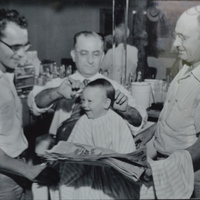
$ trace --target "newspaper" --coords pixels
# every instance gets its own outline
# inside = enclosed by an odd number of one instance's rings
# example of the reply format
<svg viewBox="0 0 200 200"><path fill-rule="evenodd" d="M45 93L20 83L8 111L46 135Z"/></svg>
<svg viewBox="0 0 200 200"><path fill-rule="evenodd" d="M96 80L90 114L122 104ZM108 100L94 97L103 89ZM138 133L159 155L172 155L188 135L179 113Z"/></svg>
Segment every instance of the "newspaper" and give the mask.
<svg viewBox="0 0 200 200"><path fill-rule="evenodd" d="M44 155L39 155L49 161L62 160L66 161L66 162L83 164L101 166L108 166L112 167L120 173L126 177L134 181L138 181L145 170L147 166L147 162L146 149L145 147L128 154L122 154L118 153L113 150L95 146L86 145L84 144L72 143L64 141L60 141L59 143L50 150L47 150Z"/></svg>

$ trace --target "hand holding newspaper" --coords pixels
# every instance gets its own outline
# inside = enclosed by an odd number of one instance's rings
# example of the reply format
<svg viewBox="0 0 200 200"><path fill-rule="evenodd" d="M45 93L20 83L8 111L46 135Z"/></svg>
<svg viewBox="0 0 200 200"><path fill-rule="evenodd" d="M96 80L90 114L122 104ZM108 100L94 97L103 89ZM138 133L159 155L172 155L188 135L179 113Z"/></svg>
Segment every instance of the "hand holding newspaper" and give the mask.
<svg viewBox="0 0 200 200"><path fill-rule="evenodd" d="M61 160L65 160L66 162L83 164L101 166L108 166L112 167L126 177L134 181L138 181L141 176L147 167L147 163L146 148L144 147L134 152L126 154L121 154L114 151L113 150L100 147L87 145L83 144L72 143L64 141L60 141L59 143L50 150L47 150L45 155L39 155L49 161Z"/></svg>

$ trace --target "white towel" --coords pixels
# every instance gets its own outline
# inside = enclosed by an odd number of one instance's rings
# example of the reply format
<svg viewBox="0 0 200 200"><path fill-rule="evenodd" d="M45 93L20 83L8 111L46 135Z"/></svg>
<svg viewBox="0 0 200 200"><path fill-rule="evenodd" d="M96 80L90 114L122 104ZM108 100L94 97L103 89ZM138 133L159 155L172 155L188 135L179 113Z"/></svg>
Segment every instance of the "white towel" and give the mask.
<svg viewBox="0 0 200 200"><path fill-rule="evenodd" d="M194 187L194 174L191 156L190 155L188 151L184 150L179 150L172 154L166 159L164 160L154 161L150 159L148 159L152 169L153 178L154 186L152 186L148 188L144 185L142 185L140 193L140 199L154 199L156 194L157 199L188 199L191 197Z"/></svg>

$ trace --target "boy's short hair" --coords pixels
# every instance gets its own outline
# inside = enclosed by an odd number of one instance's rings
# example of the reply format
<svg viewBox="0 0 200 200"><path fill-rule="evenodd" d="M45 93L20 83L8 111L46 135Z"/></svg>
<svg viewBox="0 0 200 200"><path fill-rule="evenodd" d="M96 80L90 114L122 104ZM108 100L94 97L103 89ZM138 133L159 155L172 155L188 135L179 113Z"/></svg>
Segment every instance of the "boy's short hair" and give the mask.
<svg viewBox="0 0 200 200"><path fill-rule="evenodd" d="M110 99L111 101L111 105L112 107L115 99L115 90L111 83L108 80L101 78L90 82L87 86L88 87L97 87L105 89L106 93L106 97Z"/></svg>

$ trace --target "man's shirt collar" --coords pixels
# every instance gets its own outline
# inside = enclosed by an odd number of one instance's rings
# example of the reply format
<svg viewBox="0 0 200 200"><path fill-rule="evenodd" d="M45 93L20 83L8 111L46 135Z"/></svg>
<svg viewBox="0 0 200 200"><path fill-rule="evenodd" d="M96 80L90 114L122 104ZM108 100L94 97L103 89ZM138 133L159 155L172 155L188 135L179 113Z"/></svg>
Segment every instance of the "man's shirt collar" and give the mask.
<svg viewBox="0 0 200 200"><path fill-rule="evenodd" d="M191 75L193 75L197 81L198 80L200 83L200 64L193 69L189 71L187 70L193 66L189 66L185 64L183 68L183 74L181 78L179 79L183 79L186 78Z"/></svg>
<svg viewBox="0 0 200 200"><path fill-rule="evenodd" d="M90 80L91 81L97 78L98 78L99 74L100 73L97 73L94 75L88 78L84 77L79 71L76 71L76 75L80 81L82 81L86 79Z"/></svg>

